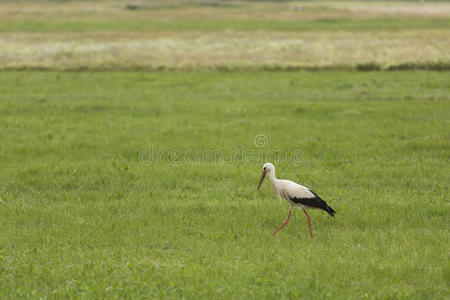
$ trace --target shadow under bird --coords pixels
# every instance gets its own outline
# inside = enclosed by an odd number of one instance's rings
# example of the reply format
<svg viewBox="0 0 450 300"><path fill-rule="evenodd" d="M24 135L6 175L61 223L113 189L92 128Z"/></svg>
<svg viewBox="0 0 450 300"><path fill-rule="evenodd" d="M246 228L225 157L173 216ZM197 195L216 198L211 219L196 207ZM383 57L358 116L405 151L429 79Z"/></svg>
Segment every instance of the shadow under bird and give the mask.
<svg viewBox="0 0 450 300"><path fill-rule="evenodd" d="M272 233L272 237L287 224L288 224L292 210L296 206L302 208L307 218L311 237L313 237L310 218L305 209L306 208L317 209L321 209L325 211L333 217L336 212L323 200L314 192L308 188L288 180L280 180L275 177L275 169L274 165L270 163L266 163L263 167L263 171L257 188L258 191L267 173L269 177L272 186L280 199L283 198L289 202L291 206L286 220L281 226Z"/></svg>

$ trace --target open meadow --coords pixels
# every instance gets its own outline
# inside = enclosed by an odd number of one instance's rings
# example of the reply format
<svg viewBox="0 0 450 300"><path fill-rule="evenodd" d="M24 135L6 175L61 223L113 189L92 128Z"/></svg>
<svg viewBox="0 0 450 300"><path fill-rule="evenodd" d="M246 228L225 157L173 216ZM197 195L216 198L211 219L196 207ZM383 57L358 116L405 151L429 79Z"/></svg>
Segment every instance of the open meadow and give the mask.
<svg viewBox="0 0 450 300"><path fill-rule="evenodd" d="M385 69L412 68L446 70L450 69L450 2L395 2L387 1L351 2L234 1L162 0L158 1L138 1L136 6L123 1L0 1L0 69L116 70L205 69L296 69L300 68L319 69L327 68L354 69Z"/></svg>
<svg viewBox="0 0 450 300"><path fill-rule="evenodd" d="M0 298L88 298L287 299L449 299L450 72L449 67L450 4L443 2L355 2L157 1L126 2L120 1L49 2L39 1L0 1ZM334 219L322 211L309 210L315 239L309 237L307 221L301 210L295 208L289 224L273 238L271 234L285 219L290 205L284 200L279 202L268 181L256 192L262 165L269 160L277 166L277 177L289 179L314 189L337 213Z"/></svg>

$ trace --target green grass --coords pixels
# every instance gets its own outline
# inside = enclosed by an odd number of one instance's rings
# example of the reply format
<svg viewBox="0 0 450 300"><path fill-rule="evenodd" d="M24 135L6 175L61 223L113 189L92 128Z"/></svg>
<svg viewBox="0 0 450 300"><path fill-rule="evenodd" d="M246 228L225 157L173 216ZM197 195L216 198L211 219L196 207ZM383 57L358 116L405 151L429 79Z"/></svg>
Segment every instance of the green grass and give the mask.
<svg viewBox="0 0 450 300"><path fill-rule="evenodd" d="M0 298L33 297L128 297L244 298L415 299L447 299L450 278L448 224L450 77L448 72L322 72L315 72L25 72L0 72L0 229ZM314 239L309 238L306 220L301 210L295 210L290 223L274 238L270 234L287 216L288 204L277 200L267 181L258 193L256 187L263 160L255 154L277 149L290 153L300 150L303 158L297 163L288 160L275 162L278 177L291 179L312 188L338 212L334 219L319 211L311 211ZM239 148L251 151L245 162L239 155L227 165L205 161L188 164L182 156L195 150L200 155L218 149L227 159ZM157 151L163 151L160 162L146 163L138 159L150 145ZM265 148L256 148L252 140L259 134L267 135L269 143ZM172 150L180 151L180 159L171 162L167 154Z"/></svg>
<svg viewBox="0 0 450 300"><path fill-rule="evenodd" d="M24 21L0 21L0 31L7 32L75 32L98 31L126 31L145 30L162 31L167 30L186 31L190 30L205 31L235 30L242 31L257 31L261 30L280 31L353 31L376 30L388 31L438 28L447 29L450 27L450 19L422 19L418 18L404 19L369 19L363 20L341 19L336 19L322 18L324 19L306 20L289 20L285 21L275 20L268 22L265 20L245 20L233 19L229 20L225 19L197 20L171 20L109 21L32 21L28 20Z"/></svg>

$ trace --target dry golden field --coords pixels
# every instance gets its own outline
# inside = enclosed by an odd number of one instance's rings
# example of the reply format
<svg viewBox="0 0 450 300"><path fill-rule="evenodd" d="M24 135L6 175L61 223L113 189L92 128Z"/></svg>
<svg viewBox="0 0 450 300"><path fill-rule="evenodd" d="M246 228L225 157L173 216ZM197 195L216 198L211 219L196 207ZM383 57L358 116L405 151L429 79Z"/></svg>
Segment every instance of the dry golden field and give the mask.
<svg viewBox="0 0 450 300"><path fill-rule="evenodd" d="M186 1L148 1L134 2L112 1L85 2L0 2L0 69L155 69L266 68L351 68L368 65L378 68L393 68L401 66L447 69L450 61L450 3L442 2L428 3L410 2L292 2L272 3L228 1L224 2Z"/></svg>

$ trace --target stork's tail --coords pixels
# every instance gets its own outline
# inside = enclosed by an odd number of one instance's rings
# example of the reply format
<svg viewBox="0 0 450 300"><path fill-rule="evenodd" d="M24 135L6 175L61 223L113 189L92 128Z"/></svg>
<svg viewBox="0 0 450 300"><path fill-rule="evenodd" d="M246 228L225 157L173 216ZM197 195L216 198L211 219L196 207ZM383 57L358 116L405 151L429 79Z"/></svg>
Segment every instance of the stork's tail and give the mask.
<svg viewBox="0 0 450 300"><path fill-rule="evenodd" d="M324 204L325 204L323 209L331 215L329 216L335 217L333 216L337 213L325 202Z"/></svg>
<svg viewBox="0 0 450 300"><path fill-rule="evenodd" d="M315 196L314 201L315 199L315 205L310 205L313 207L319 208L324 210L325 211L330 214L333 218L336 213L330 206L313 191L312 190L308 190Z"/></svg>

